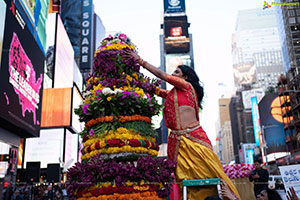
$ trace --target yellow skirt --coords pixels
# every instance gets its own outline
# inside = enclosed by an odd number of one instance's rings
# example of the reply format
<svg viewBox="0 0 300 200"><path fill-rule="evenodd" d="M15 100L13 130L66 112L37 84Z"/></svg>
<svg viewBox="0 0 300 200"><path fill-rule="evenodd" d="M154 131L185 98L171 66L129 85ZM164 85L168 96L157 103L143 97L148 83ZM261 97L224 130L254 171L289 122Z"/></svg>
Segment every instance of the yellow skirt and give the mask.
<svg viewBox="0 0 300 200"><path fill-rule="evenodd" d="M204 146L194 142L184 137L182 137L178 154L177 161L176 177L177 181L181 183L180 187L180 195L182 200L182 180L187 179L195 179L218 178L223 179L228 185L231 191L240 199L240 197L237 190L231 181L225 173L221 164L216 154L210 149ZM203 200L209 196L213 196L217 195L217 190L215 186L211 186L207 187L188 187L188 200Z"/></svg>

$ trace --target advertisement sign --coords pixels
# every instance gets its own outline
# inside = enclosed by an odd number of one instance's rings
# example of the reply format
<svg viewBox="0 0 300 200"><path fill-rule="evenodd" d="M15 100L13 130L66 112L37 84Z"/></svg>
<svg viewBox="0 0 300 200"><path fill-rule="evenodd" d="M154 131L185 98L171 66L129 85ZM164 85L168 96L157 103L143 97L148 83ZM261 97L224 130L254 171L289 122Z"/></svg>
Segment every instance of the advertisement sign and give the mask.
<svg viewBox="0 0 300 200"><path fill-rule="evenodd" d="M11 6L10 10L11 9L16 9L16 13L23 21L25 27L26 24L26 26L29 30L44 54L45 54L46 42L46 22L48 14L48 1L42 0L13 0L15 1L6 0L7 4Z"/></svg>
<svg viewBox="0 0 300 200"><path fill-rule="evenodd" d="M91 70L92 66L93 52L93 47L92 43L93 39L93 1L91 0L83 0L82 5L82 10L81 37L80 61L80 70Z"/></svg>
<svg viewBox="0 0 300 200"><path fill-rule="evenodd" d="M254 149L248 149L247 152L248 157L248 161L247 164L254 164Z"/></svg>
<svg viewBox="0 0 300 200"><path fill-rule="evenodd" d="M52 163L60 163L60 161L63 161L63 156L64 134L64 128L61 128L57 129L49 129L41 130L41 134L39 138L30 138L26 139L25 148L24 166L25 168L27 162L41 162L41 168L47 168L47 164Z"/></svg>
<svg viewBox="0 0 300 200"><path fill-rule="evenodd" d="M47 88L49 89L44 89L43 94L42 118L41 119L41 127L62 127L67 126L67 127L71 125L71 117L72 113L71 112L72 88Z"/></svg>
<svg viewBox="0 0 300 200"><path fill-rule="evenodd" d="M164 17L164 33L165 37L181 37L179 36L189 37L189 33L188 30L189 24L187 18L187 16L172 16L168 17ZM174 36L174 31L176 31L176 33Z"/></svg>
<svg viewBox="0 0 300 200"><path fill-rule="evenodd" d="M265 94L264 90L261 88L257 88L259 89L255 89L244 91L242 91L242 97L243 101L244 109L251 109L251 97L256 96L257 98L257 102L259 103L264 96Z"/></svg>
<svg viewBox="0 0 300 200"><path fill-rule="evenodd" d="M253 97L251 97L251 103L252 115L253 123L254 135L256 146L260 146L261 142L260 141L261 130L260 129L260 123L258 107L257 101L257 97L255 96Z"/></svg>
<svg viewBox="0 0 300 200"><path fill-rule="evenodd" d="M282 117L280 103L279 99L278 94L267 94L263 98L258 105L259 105L259 110L261 129L263 129L266 142L268 149L267 147L267 152L268 154L278 152L286 152L287 150L285 141L285 137Z"/></svg>
<svg viewBox="0 0 300 200"><path fill-rule="evenodd" d="M74 63L74 51L71 43L67 34L65 30L65 28L60 17L57 13L56 18L57 16L56 27L56 32L55 41L56 39L55 48L55 54L54 75L54 83L53 87L56 88L64 88L73 87L73 83ZM65 75L69 74L69 76Z"/></svg>
<svg viewBox="0 0 300 200"><path fill-rule="evenodd" d="M295 191L297 196L299 197L300 195L300 165L290 165L286 166L283 166L279 167L281 176L282 176L283 181L284 185L286 191L289 191L289 188L293 187Z"/></svg>
<svg viewBox="0 0 300 200"><path fill-rule="evenodd" d="M51 13L58 13L60 12L60 8L61 2L60 0L49 0L49 8L48 12Z"/></svg>
<svg viewBox="0 0 300 200"><path fill-rule="evenodd" d="M165 15L167 13L180 13L185 12L185 0L164 0L164 11Z"/></svg>
<svg viewBox="0 0 300 200"><path fill-rule="evenodd" d="M190 54L166 54L165 59L166 65L165 63L166 69L166 71L168 74L172 74L174 72L178 65L184 65L191 66L191 58ZM167 89L170 89L174 86L171 86L168 82L167 84Z"/></svg>
<svg viewBox="0 0 300 200"><path fill-rule="evenodd" d="M4 32L5 19L6 13L6 3L4 1L0 1L0 70L1 68L1 64L2 48L3 44Z"/></svg>
<svg viewBox="0 0 300 200"><path fill-rule="evenodd" d="M240 86L243 84L250 84L256 82L256 66L254 62L250 62L250 63L237 64L233 65L233 70L234 80L235 86Z"/></svg>
<svg viewBox="0 0 300 200"><path fill-rule="evenodd" d="M29 31L25 26L24 30L14 9L9 9L7 6L6 15L6 21L4 35L3 49L7 49L9 51L3 51L2 56L0 74L0 111L1 109L0 118L3 118L4 127L9 130L23 137L39 136L40 125L41 107L42 88L44 65L44 55Z"/></svg>

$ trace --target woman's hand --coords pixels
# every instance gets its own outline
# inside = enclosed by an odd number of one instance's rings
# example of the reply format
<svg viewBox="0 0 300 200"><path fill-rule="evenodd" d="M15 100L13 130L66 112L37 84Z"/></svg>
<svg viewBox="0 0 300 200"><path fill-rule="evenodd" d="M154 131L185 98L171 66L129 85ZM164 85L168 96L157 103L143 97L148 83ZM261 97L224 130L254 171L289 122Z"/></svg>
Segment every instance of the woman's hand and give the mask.
<svg viewBox="0 0 300 200"><path fill-rule="evenodd" d="M221 193L224 200L234 200L238 199L232 192L229 188L226 182L222 179L221 180Z"/></svg>
<svg viewBox="0 0 300 200"><path fill-rule="evenodd" d="M141 64L142 59L140 57L136 52L126 49L125 48L123 57L127 59L129 58L133 58L135 60L141 65L142 63Z"/></svg>

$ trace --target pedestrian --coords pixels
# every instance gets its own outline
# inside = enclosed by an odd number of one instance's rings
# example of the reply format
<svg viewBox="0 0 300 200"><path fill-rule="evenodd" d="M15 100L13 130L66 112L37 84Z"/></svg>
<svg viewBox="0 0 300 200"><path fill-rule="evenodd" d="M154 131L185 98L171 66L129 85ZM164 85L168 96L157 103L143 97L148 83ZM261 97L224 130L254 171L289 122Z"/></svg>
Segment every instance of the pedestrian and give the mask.
<svg viewBox="0 0 300 200"><path fill-rule="evenodd" d="M251 173L249 177L250 182L254 182L254 189L255 197L257 197L258 193L259 195L261 191L267 188L268 188L269 174L267 170L263 168L262 169L261 163L262 165L261 160L257 159L256 158L254 162L255 168Z"/></svg>
<svg viewBox="0 0 300 200"><path fill-rule="evenodd" d="M176 176L177 182L181 183L178 187L182 188L182 181L185 179L196 179L219 178L223 179L228 185L232 194L238 199L240 198L237 190L225 173L221 164L217 156L213 151L212 145L205 132L200 125L199 112L204 93L198 77L194 70L190 67L185 65L179 65L172 75L167 74L159 69L140 58L137 53L126 49L124 58L134 58L144 68L159 78L174 86L172 90L169 91L160 89L156 91L157 95L165 98L164 108L163 113L166 126L171 130L168 139L168 147L167 151L169 160L170 159L177 162ZM188 199L193 200L203 200L207 197L216 195L217 193L216 187L210 186L212 187L204 187L200 189L196 187L188 187ZM181 191L179 196L182 196Z"/></svg>
<svg viewBox="0 0 300 200"><path fill-rule="evenodd" d="M258 194L256 199L259 200L282 200L282 199L276 190L274 189L264 188L266 189L264 189Z"/></svg>

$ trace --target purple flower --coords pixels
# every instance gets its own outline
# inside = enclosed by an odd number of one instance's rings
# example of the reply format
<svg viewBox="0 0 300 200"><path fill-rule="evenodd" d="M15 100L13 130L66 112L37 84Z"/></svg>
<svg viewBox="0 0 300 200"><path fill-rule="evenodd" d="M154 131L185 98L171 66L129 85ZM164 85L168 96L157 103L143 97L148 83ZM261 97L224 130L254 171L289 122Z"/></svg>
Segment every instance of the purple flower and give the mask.
<svg viewBox="0 0 300 200"><path fill-rule="evenodd" d="M84 114L87 114L87 110L90 104L85 104L82 108Z"/></svg>
<svg viewBox="0 0 300 200"><path fill-rule="evenodd" d="M89 136L93 136L94 134L94 130L92 128L89 132Z"/></svg>

